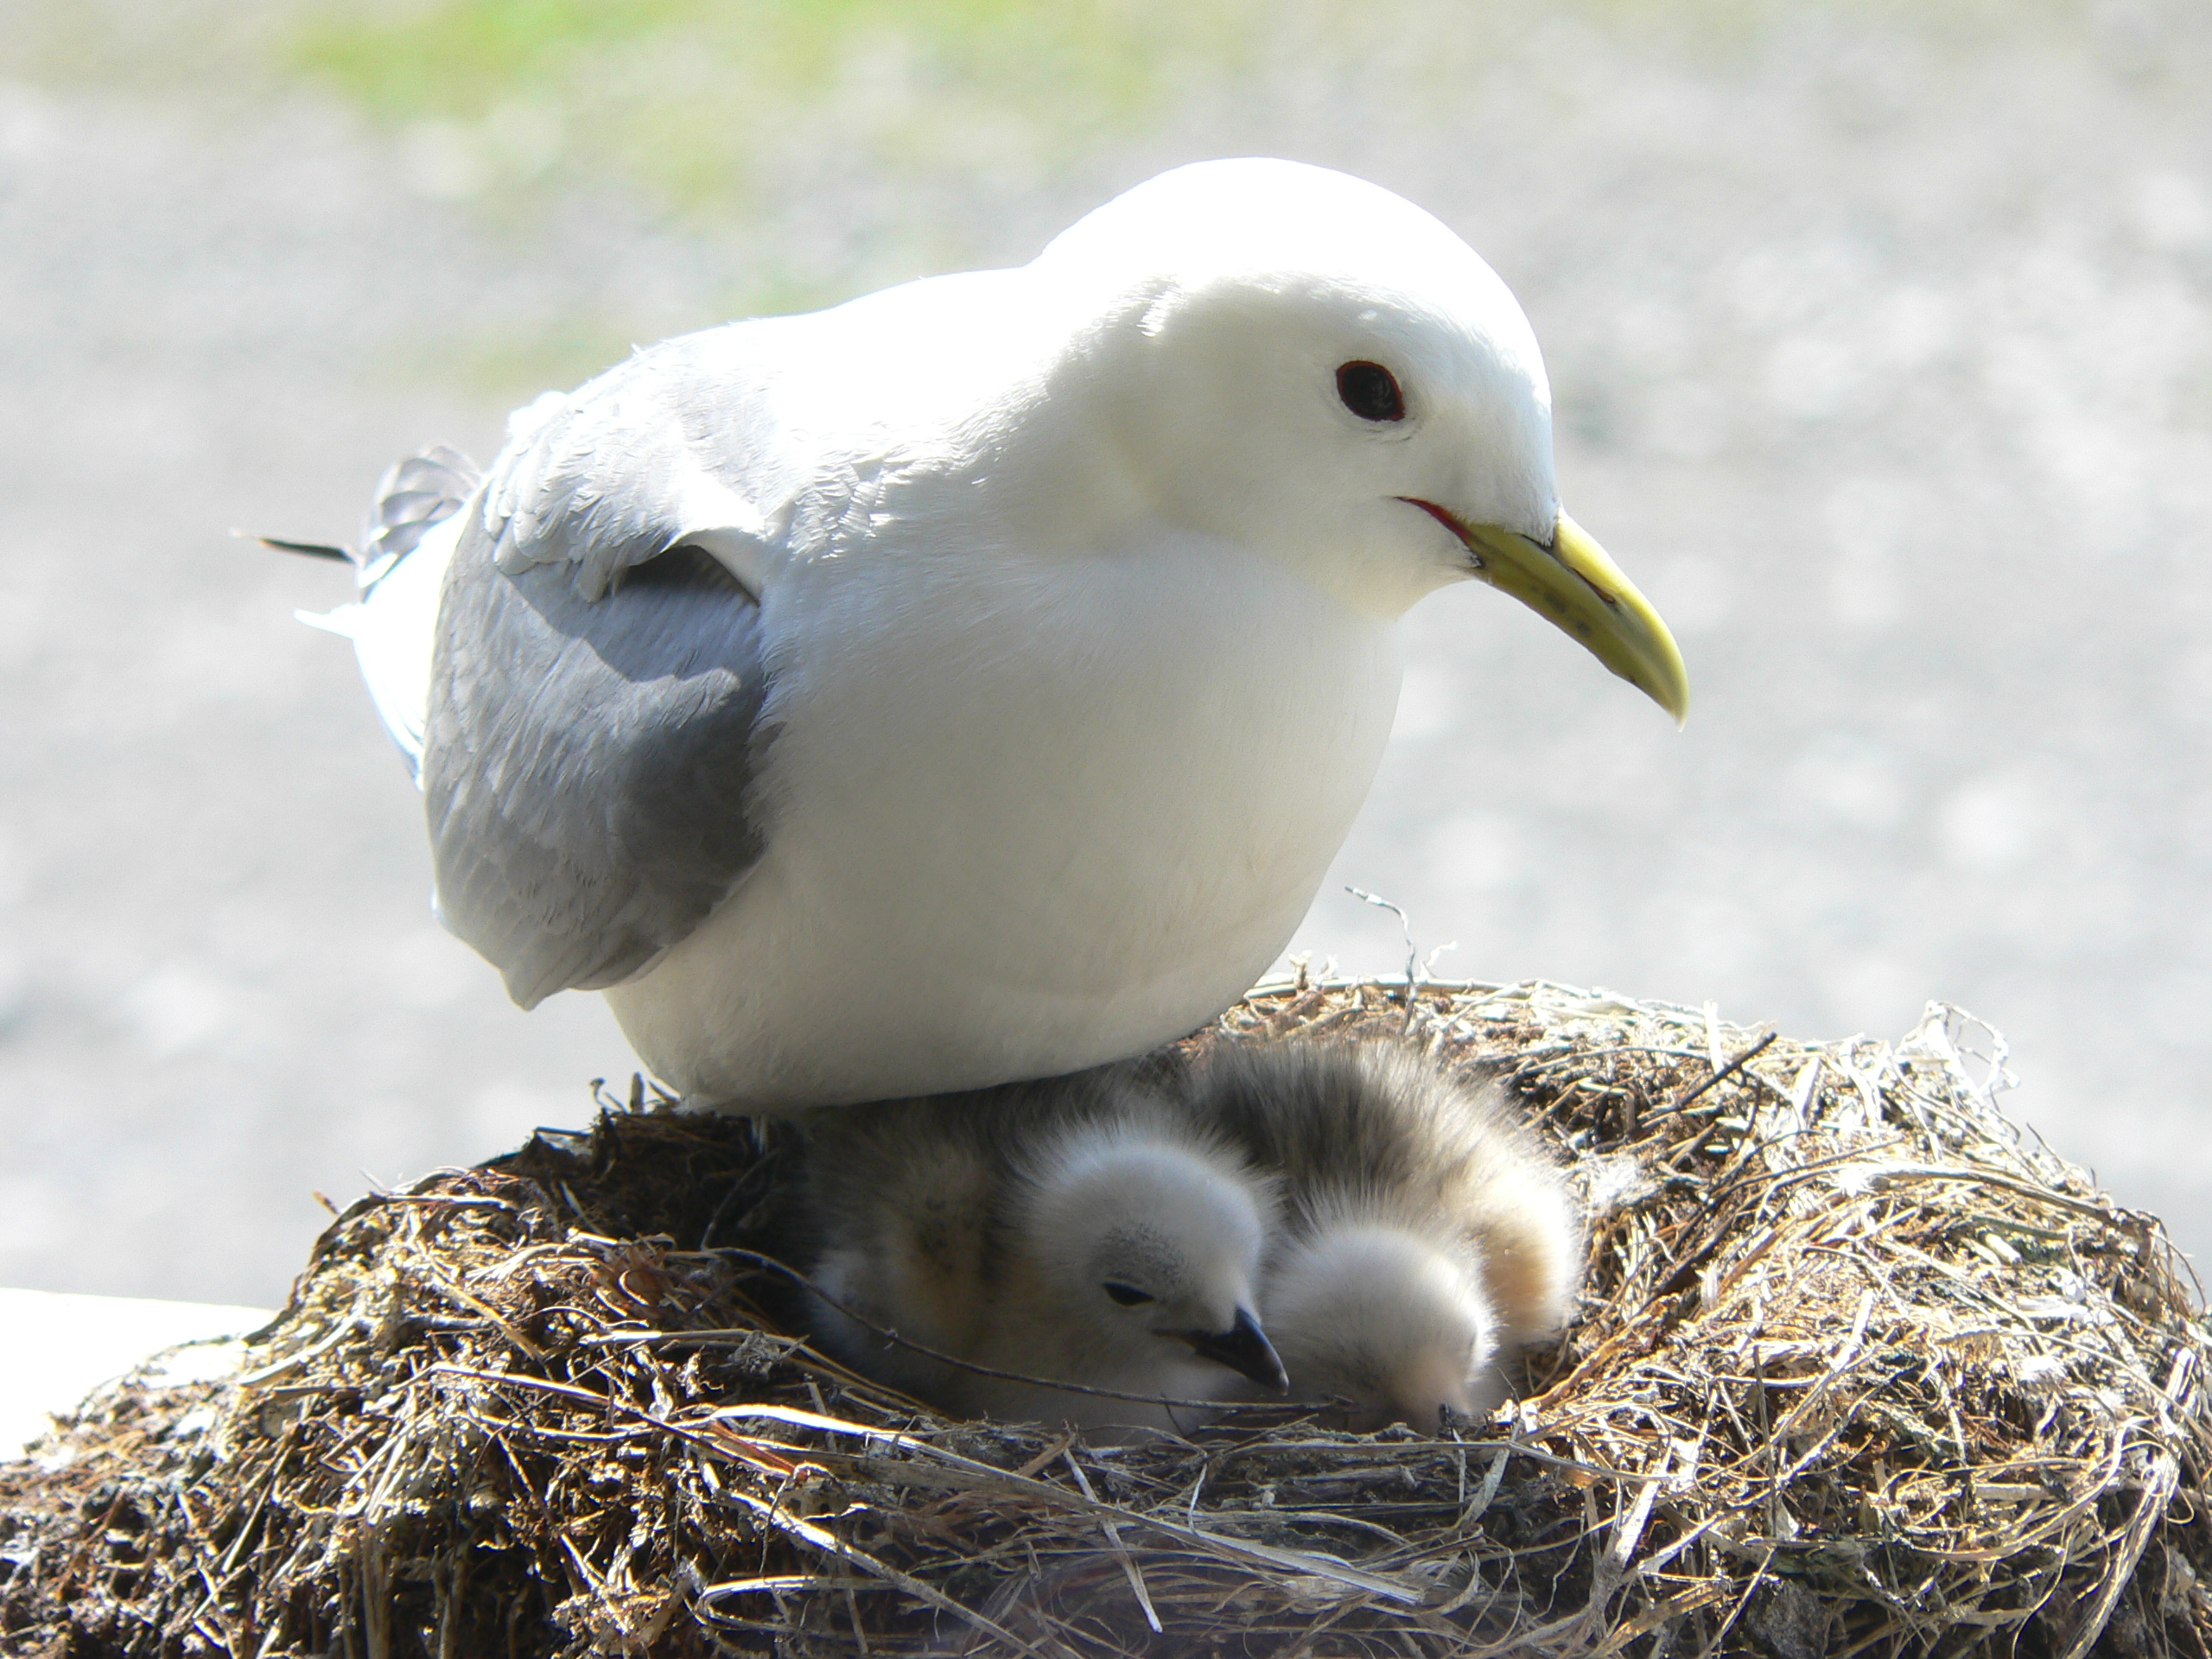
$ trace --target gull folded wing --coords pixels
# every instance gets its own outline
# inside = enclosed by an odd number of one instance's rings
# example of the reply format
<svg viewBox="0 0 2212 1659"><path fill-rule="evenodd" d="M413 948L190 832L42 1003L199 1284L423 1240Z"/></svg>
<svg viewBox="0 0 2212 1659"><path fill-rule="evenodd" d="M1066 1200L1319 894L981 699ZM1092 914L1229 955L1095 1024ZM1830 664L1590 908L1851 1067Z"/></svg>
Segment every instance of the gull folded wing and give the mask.
<svg viewBox="0 0 2212 1659"><path fill-rule="evenodd" d="M601 988L634 976L695 929L732 890L766 846L752 788L769 734L761 726L767 690L758 592L731 572L727 550L761 544L760 516L718 475L736 440L745 399L721 385L715 429L687 418L716 367L696 336L645 353L575 394L532 407L468 512L439 604L423 775L440 912L448 927L501 969L512 999L526 1008L561 988Z"/></svg>

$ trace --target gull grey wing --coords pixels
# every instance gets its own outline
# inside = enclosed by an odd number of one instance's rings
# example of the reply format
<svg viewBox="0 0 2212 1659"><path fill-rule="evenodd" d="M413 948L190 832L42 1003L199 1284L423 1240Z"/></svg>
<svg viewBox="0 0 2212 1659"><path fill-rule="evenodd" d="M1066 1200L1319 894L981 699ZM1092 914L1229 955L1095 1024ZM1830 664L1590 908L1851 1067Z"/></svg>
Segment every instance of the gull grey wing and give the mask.
<svg viewBox="0 0 2212 1659"><path fill-rule="evenodd" d="M758 557L775 533L736 487L774 492L787 475L763 397L759 325L732 325L648 347L570 395L550 394L515 418L511 439L468 506L439 604L423 772L440 912L448 927L501 969L512 997L525 1008L562 988L601 988L633 976L698 925L759 858L765 841L750 791L766 741Z"/></svg>
<svg viewBox="0 0 2212 1659"><path fill-rule="evenodd" d="M758 607L751 594L704 552L682 546L636 568L599 601L578 596L563 566L537 566L510 577L497 568L491 538L476 521L466 528L447 579L434 665L424 783L440 912L448 927L501 969L512 999L526 1008L560 988L599 988L630 978L698 925L760 855L766 842L747 797L767 736L760 725L765 692Z"/></svg>

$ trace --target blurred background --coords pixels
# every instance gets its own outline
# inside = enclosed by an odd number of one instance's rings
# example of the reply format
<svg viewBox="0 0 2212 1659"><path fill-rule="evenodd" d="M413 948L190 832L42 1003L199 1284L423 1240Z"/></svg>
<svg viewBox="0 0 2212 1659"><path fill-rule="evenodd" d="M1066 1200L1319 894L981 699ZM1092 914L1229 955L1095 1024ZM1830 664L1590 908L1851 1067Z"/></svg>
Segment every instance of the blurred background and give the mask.
<svg viewBox="0 0 2212 1659"><path fill-rule="evenodd" d="M348 539L381 467L433 439L490 457L506 409L664 334L757 311L811 308L929 270L1024 260L1080 212L1166 165L1266 152L1346 168L1408 194L1462 231L1523 300L1552 368L1565 498L1671 620L1692 669L1697 708L1684 734L1529 614L1472 587L1423 603L1397 735L1369 808L1294 948L1358 971L1403 966L1398 922L1340 892L1351 881L1402 905L1440 975L1593 982L1813 1035L1901 1035L1931 996L1962 1003L2009 1034L2021 1116L2199 1250L2212 1247L2212 6L2186 3L1280 0L9 0L0 36L0 1285L273 1304L333 1201L588 1117L588 1083L633 1065L597 997L568 995L527 1017L430 918L419 805L337 642L291 620L350 595L346 573L231 539L231 528Z"/></svg>

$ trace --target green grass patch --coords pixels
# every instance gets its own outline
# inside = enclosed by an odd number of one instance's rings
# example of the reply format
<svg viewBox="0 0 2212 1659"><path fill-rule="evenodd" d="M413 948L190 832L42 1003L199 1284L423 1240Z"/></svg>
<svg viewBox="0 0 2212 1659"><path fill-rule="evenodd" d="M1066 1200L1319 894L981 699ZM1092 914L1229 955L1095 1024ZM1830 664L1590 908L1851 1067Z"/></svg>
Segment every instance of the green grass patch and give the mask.
<svg viewBox="0 0 2212 1659"><path fill-rule="evenodd" d="M924 6L887 0L440 0L416 9L373 16L350 6L319 7L301 16L286 51L292 73L335 91L382 121L481 128L497 150L499 124L524 107L559 125L563 171L608 173L647 188L678 210L740 211L798 130L898 172L957 165L979 129L1003 130L1032 160L1048 166L1147 115L1191 74L1235 73L1259 37L1265 12L1243 0L949 0Z"/></svg>

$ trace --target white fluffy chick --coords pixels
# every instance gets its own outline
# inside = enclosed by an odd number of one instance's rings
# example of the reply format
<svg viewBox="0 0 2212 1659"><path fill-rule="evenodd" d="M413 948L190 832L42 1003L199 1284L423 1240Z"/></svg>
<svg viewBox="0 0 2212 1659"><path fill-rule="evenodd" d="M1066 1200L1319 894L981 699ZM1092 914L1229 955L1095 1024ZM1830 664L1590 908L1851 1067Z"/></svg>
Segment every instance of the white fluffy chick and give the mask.
<svg viewBox="0 0 2212 1659"><path fill-rule="evenodd" d="M1272 1187L1221 1139L1194 1131L1185 1117L1125 1066L1035 1084L810 1114L808 1197L814 1236L812 1321L817 1340L854 1368L959 1415L1067 1421L1105 1439L1194 1427L1210 1414L1202 1408L1159 1402L1230 1401L1257 1388L1280 1394L1286 1376L1257 1315L1259 1269L1276 1210ZM1052 1387L1055 1382L1154 1399L1126 1399ZM884 1330L959 1363L948 1363L879 1334Z"/></svg>
<svg viewBox="0 0 2212 1659"><path fill-rule="evenodd" d="M1391 1044L1219 1046L1198 1062L1185 1081L1188 1103L1202 1123L1229 1135L1255 1165L1284 1181L1284 1221L1267 1261L1261 1304L1297 1397L1347 1400L1356 1427L1402 1421L1423 1429L1491 1409L1510 1390L1499 1361L1521 1344L1555 1334L1570 1316L1584 1262L1584 1227L1562 1172L1513 1113L1502 1088L1462 1084L1412 1052Z"/></svg>

